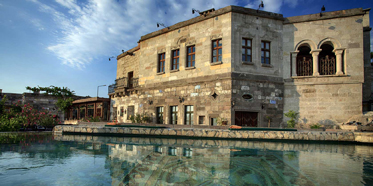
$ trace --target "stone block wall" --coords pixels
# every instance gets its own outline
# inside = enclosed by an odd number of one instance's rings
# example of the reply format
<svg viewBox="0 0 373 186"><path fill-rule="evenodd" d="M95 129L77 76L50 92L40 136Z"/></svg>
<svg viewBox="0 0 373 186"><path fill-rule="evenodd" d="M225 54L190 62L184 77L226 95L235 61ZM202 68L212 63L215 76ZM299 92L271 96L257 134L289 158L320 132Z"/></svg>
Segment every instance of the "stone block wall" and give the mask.
<svg viewBox="0 0 373 186"><path fill-rule="evenodd" d="M139 86L143 85L147 86L148 84L199 77L210 75L220 74L230 72L231 64L231 13L227 13L185 26L145 40L140 40L140 48L141 54L139 61L139 69L140 73L139 78ZM212 41L218 39L222 39L222 59L221 64L217 63L213 66L212 62ZM195 46L195 68L186 68L187 51L187 47L193 45ZM172 50L174 50L179 48L179 70L175 70L171 71L171 64ZM158 57L160 53L165 53L165 73L157 73Z"/></svg>
<svg viewBox="0 0 373 186"><path fill-rule="evenodd" d="M132 54L128 54L123 56L125 57L120 57L117 62L117 74L116 78L118 79L124 77L128 77L128 72L130 72L132 71L134 76L132 77L137 78L139 75L139 64L140 52L138 51L138 47L136 47L132 49L129 51L133 51Z"/></svg>
<svg viewBox="0 0 373 186"><path fill-rule="evenodd" d="M345 122L352 116L362 113L362 84L306 84L295 82L295 85L289 84L285 84L285 92L284 96L285 102L285 112L292 110L300 113L298 123L308 125L319 124L323 125L336 124Z"/></svg>
<svg viewBox="0 0 373 186"><path fill-rule="evenodd" d="M231 115L230 109L231 107L231 90L232 88L229 74L222 74L224 75L206 76L199 78L191 78L187 80L172 81L155 84L147 84L145 88L142 88L128 96L120 97L113 97L115 104L112 106L116 107L119 112L122 107L126 110L122 117L117 113L119 123L120 122L132 122L126 118L128 118L128 106L134 106L135 114L141 114L146 113L152 117L153 123L156 123L156 107L164 107L163 120L165 124L170 124L170 117L171 115L170 106L178 106L178 124L182 125L185 124L185 105L193 105L194 109L193 116L194 125L210 125L210 118L215 118L220 117L230 119ZM199 122L199 116L204 116L203 124ZM216 94L216 99L211 95ZM229 121L227 125L231 124Z"/></svg>
<svg viewBox="0 0 373 186"><path fill-rule="evenodd" d="M282 123L284 99L283 95L284 93L284 85L281 77L276 78L272 77L255 75L242 73L233 73L232 88L232 100L235 104L232 110L232 124L234 121L235 112L239 111L252 112L258 112L258 127L268 127L268 119L272 120L270 121L270 127L280 127L281 122ZM252 99L246 99L242 96L247 95L252 96Z"/></svg>
<svg viewBox="0 0 373 186"><path fill-rule="evenodd" d="M299 122L306 124L336 124L346 122L350 117L362 113L364 72L364 36L363 31L366 24L366 13L361 9L352 9L340 11L324 13L322 17L318 14L290 17L285 20L283 28L283 68L285 84L285 98L284 111L293 110L300 113ZM307 45L311 48L311 52L319 50L324 42L333 45L334 49L339 49L343 51L342 56L342 62L344 71L343 75L296 76L291 74L295 69L295 62L291 63L296 54L291 52L297 52L299 46ZM365 81L370 83L370 80Z"/></svg>
<svg viewBox="0 0 373 186"><path fill-rule="evenodd" d="M232 71L241 73L245 73L261 75L277 76L282 77L282 34L283 24L282 15L278 15L277 17L267 18L259 16L254 15L250 15L238 13L232 13ZM252 43L252 62L242 61L242 38L251 39ZM261 60L261 41L270 41L270 65L262 65Z"/></svg>

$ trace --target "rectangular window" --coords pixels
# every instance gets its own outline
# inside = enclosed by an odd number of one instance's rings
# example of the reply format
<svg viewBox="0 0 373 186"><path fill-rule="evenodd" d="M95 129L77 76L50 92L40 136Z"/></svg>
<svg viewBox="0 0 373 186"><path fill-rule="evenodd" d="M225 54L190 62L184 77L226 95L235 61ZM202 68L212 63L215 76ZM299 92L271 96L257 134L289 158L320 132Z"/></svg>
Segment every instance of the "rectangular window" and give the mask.
<svg viewBox="0 0 373 186"><path fill-rule="evenodd" d="M242 61L251 62L252 62L252 41L251 39L247 39L243 38L242 41Z"/></svg>
<svg viewBox="0 0 373 186"><path fill-rule="evenodd" d="M163 124L163 111L164 111L163 107L157 107L156 109L157 123L158 124Z"/></svg>
<svg viewBox="0 0 373 186"><path fill-rule="evenodd" d="M161 72L165 72L165 53L161 53L163 54L159 54L158 59L158 73Z"/></svg>
<svg viewBox="0 0 373 186"><path fill-rule="evenodd" d="M199 124L204 124L205 122L205 116L199 116Z"/></svg>
<svg viewBox="0 0 373 186"><path fill-rule="evenodd" d="M94 115L94 105L92 104L88 105L87 107L88 111L87 109L88 113L88 117L93 117Z"/></svg>
<svg viewBox="0 0 373 186"><path fill-rule="evenodd" d="M217 118L211 118L211 126L217 126Z"/></svg>
<svg viewBox="0 0 373 186"><path fill-rule="evenodd" d="M192 105L188 105L186 106L185 107L185 125L193 125L193 110L194 112L193 107Z"/></svg>
<svg viewBox="0 0 373 186"><path fill-rule="evenodd" d="M133 151L133 145L128 145L127 143L126 147L126 151Z"/></svg>
<svg viewBox="0 0 373 186"><path fill-rule="evenodd" d="M190 148L183 148L183 156L186 157L191 158L193 153L192 149Z"/></svg>
<svg viewBox="0 0 373 186"><path fill-rule="evenodd" d="M179 69L179 49L175 49L177 50L173 50L172 53L172 59L171 70L175 70Z"/></svg>
<svg viewBox="0 0 373 186"><path fill-rule="evenodd" d="M131 116L134 116L134 106L128 106L127 109L127 120L129 120Z"/></svg>
<svg viewBox="0 0 373 186"><path fill-rule="evenodd" d="M187 48L187 66L185 67L194 67L195 65L195 46L190 46L188 47Z"/></svg>
<svg viewBox="0 0 373 186"><path fill-rule="evenodd" d="M85 106L80 106L80 112L79 119L81 119L85 118L86 114L85 112L86 108Z"/></svg>
<svg viewBox="0 0 373 186"><path fill-rule="evenodd" d="M162 154L162 147L160 146L154 146L154 152Z"/></svg>
<svg viewBox="0 0 373 186"><path fill-rule="evenodd" d="M220 39L212 41L212 62L218 62L222 61L222 41L223 40Z"/></svg>
<svg viewBox="0 0 373 186"><path fill-rule="evenodd" d="M266 64L270 64L270 42L266 41L262 41L261 44L261 63Z"/></svg>
<svg viewBox="0 0 373 186"><path fill-rule="evenodd" d="M176 156L177 154L177 148L175 147L169 147L168 150L168 155L172 156Z"/></svg>
<svg viewBox="0 0 373 186"><path fill-rule="evenodd" d="M177 124L178 116L177 117L178 113L178 106L171 106L170 109L171 113L171 117L169 118L171 118L171 122L169 123L173 124Z"/></svg>

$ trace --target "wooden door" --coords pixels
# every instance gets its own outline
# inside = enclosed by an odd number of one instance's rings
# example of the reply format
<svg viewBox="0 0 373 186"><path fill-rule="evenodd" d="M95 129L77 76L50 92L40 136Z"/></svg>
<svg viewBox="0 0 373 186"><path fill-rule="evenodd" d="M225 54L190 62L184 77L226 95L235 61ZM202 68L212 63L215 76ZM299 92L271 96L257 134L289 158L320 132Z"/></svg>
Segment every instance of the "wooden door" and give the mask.
<svg viewBox="0 0 373 186"><path fill-rule="evenodd" d="M253 127L257 127L258 119L258 113L256 112L248 112L236 111L235 114L235 125L242 126Z"/></svg>
<svg viewBox="0 0 373 186"><path fill-rule="evenodd" d="M128 88L133 88L133 71L129 72L128 73L128 86L129 84Z"/></svg>

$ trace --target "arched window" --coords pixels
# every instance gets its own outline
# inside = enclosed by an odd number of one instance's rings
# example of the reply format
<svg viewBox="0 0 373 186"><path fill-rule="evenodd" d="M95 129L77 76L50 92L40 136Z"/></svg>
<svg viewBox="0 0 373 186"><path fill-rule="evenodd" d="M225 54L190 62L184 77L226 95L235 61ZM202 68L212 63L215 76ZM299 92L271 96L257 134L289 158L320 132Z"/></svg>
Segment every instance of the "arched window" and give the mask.
<svg viewBox="0 0 373 186"><path fill-rule="evenodd" d="M297 55L296 62L296 70L297 76L312 76L313 72L313 61L312 56L310 53L311 50L309 46L307 45L303 45L298 48L299 53Z"/></svg>
<svg viewBox="0 0 373 186"><path fill-rule="evenodd" d="M336 57L333 51L334 49L332 43L325 43L320 47L322 50L319 55L319 71L320 75L335 75L336 73Z"/></svg>

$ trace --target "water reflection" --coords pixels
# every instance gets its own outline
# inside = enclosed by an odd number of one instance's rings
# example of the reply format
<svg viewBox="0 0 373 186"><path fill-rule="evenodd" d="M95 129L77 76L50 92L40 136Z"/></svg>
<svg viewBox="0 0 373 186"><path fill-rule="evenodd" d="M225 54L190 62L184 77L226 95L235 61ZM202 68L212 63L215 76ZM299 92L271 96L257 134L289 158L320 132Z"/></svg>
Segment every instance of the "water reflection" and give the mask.
<svg viewBox="0 0 373 186"><path fill-rule="evenodd" d="M167 139L155 138L130 138L86 136L61 136L43 135L12 136L6 143L0 134L1 145L0 143L0 184L11 185L371 185L372 181L373 159L372 160L373 147L361 145L315 144L268 142L240 141L208 140Z"/></svg>

